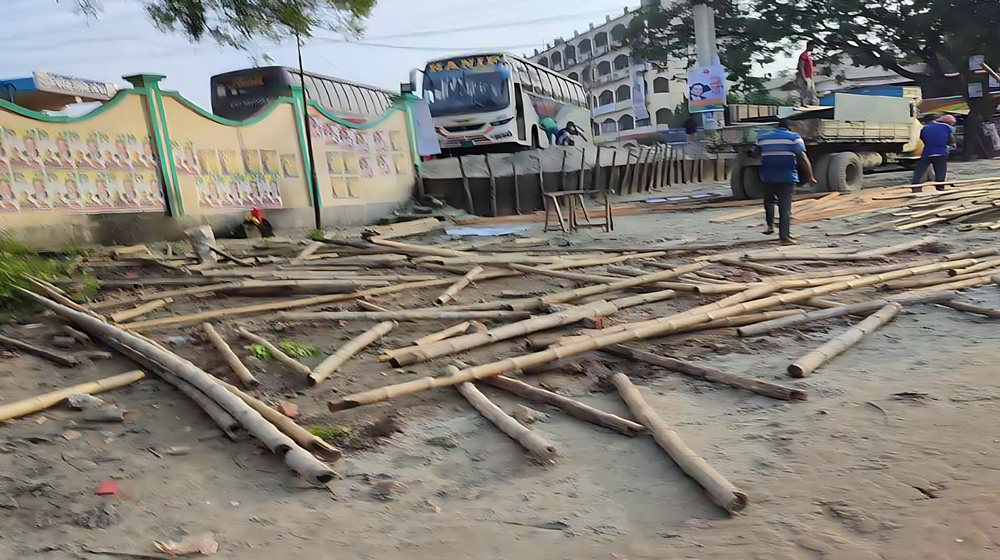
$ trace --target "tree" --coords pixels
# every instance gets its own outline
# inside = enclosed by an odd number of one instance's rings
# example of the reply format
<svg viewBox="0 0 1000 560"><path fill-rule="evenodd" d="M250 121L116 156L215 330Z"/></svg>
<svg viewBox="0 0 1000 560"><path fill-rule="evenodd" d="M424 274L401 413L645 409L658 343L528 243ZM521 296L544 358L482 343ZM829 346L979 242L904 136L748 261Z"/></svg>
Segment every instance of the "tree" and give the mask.
<svg viewBox="0 0 1000 560"><path fill-rule="evenodd" d="M1000 3L995 0L771 0L703 0L716 10L716 23L720 57L739 89L749 93L759 82L751 73L753 64L771 62L777 53L789 51L804 40L815 40L820 60L836 60L847 56L856 66L879 66L912 80L923 88L925 97L961 95L969 102L970 113L966 121L966 152L974 155L986 155L989 151L980 125L994 114L998 101L989 95L969 98L969 85L988 93L988 76L969 67L972 56L983 55L991 68L1000 65L1000 41L995 40L1000 27ZM643 16L634 19L629 36L630 44L649 60L666 62L669 58L691 61L694 43L691 6L696 0L681 0L666 11L656 7L645 8ZM925 64L919 71L907 66L918 62Z"/></svg>
<svg viewBox="0 0 1000 560"><path fill-rule="evenodd" d="M142 0L153 23L162 31L179 33L195 43L207 36L218 43L244 49L253 39L264 39L276 42L293 36L310 37L315 30L327 29L346 36L359 36L363 28L364 20L369 16L377 0ZM95 16L101 12L101 0L72 0L80 12Z"/></svg>

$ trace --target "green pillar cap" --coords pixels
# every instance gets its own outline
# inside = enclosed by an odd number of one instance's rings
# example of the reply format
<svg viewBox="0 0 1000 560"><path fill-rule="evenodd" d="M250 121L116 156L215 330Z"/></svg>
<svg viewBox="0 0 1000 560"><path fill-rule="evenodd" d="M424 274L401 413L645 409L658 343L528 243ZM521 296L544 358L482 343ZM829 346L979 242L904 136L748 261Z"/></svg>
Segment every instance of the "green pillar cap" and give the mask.
<svg viewBox="0 0 1000 560"><path fill-rule="evenodd" d="M141 73L139 74L123 76L123 79L127 81L136 88L141 88L151 86L161 81L167 77L165 75L149 73Z"/></svg>

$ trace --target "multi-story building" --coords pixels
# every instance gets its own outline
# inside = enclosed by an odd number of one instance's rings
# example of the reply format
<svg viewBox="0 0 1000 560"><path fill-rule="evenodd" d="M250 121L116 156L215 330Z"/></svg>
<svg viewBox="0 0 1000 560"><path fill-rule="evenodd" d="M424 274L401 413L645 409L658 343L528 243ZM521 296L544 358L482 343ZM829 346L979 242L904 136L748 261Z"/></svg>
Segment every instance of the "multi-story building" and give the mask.
<svg viewBox="0 0 1000 560"><path fill-rule="evenodd" d="M585 32L577 32L569 39L558 38L543 51L535 51L530 60L554 70L582 83L590 98L595 143L613 143L617 145L631 145L659 140L664 141L676 108L683 102L686 86L685 63L671 61L666 68L660 68L631 55L630 49L622 44L628 25L637 12L626 7L623 14L616 17L607 16L604 22L598 25L591 24ZM644 105L649 118L636 118L638 113L634 98L633 76L637 76L644 89ZM643 5L659 0L643 0Z"/></svg>

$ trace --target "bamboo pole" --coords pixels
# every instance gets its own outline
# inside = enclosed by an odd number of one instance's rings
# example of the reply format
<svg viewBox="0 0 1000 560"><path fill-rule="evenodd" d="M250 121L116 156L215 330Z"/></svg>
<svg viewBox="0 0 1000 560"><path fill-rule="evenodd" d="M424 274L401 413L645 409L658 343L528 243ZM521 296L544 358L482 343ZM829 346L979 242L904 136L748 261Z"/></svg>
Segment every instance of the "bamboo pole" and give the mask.
<svg viewBox="0 0 1000 560"><path fill-rule="evenodd" d="M474 215L475 213L474 205L470 187L468 175L466 173L462 157L457 157L458 161L462 183L466 197L468 207L467 208L468 213Z"/></svg>
<svg viewBox="0 0 1000 560"><path fill-rule="evenodd" d="M202 329L211 342L222 356L241 383L248 387L254 387L260 384L254 377L248 368L241 362L239 358L225 341L218 333L210 323L202 323Z"/></svg>
<svg viewBox="0 0 1000 560"><path fill-rule="evenodd" d="M199 286L188 288L162 292L152 292L138 296L112 301L104 301L90 305L89 309L94 310L111 308L153 300L167 298L176 298L176 297L223 291L228 288L237 288L241 286L242 282L226 282L203 286Z"/></svg>
<svg viewBox="0 0 1000 560"><path fill-rule="evenodd" d="M992 259L973 266L960 269L949 270L948 273L951 276L960 276L966 274L988 270L1000 267L1000 259Z"/></svg>
<svg viewBox="0 0 1000 560"><path fill-rule="evenodd" d="M339 370L348 360L368 346L381 338L395 327L396 323L392 321L386 321L379 324L346 343L330 356L317 366L309 378L312 384L316 385L320 383L333 373Z"/></svg>
<svg viewBox="0 0 1000 560"><path fill-rule="evenodd" d="M420 346L429 344L463 334L467 333L472 325L471 321L465 321L463 322L448 328L417 339L413 343L414 346Z"/></svg>
<svg viewBox="0 0 1000 560"><path fill-rule="evenodd" d="M928 236L920 239L904 242L896 245L869 250L856 253L857 255L876 256L886 256L902 252L910 251L938 241L938 239L932 236Z"/></svg>
<svg viewBox="0 0 1000 560"><path fill-rule="evenodd" d="M478 411L501 431L517 442L523 447L537 460L545 464L554 463L558 455L554 444L538 431L527 428L505 413L484 395L471 383L466 382L456 386L459 393ZM450 364L447 368L450 373L458 371L457 367Z"/></svg>
<svg viewBox="0 0 1000 560"><path fill-rule="evenodd" d="M245 403L216 382L214 378L190 362L145 339L120 328L42 297L26 290L19 292L65 317L89 334L99 338L120 351L124 348L130 349L129 357L152 364L151 369L165 368L192 385L214 401L273 452L284 458L286 463L306 480L315 485L322 485L334 478L335 473L324 464L314 459L311 455Z"/></svg>
<svg viewBox="0 0 1000 560"><path fill-rule="evenodd" d="M728 481L704 460L684 444L679 435L666 424L645 401L640 392L623 373L615 373L612 377L612 381L635 418L649 430L657 444L664 450L685 473L699 483L714 503L731 513L738 513L748 505L748 497Z"/></svg>
<svg viewBox="0 0 1000 560"><path fill-rule="evenodd" d="M342 456L341 450L330 445L297 424L291 419L257 399L243 392L236 387L216 378L216 381L232 393L241 399L304 449L316 454L332 462L338 461Z"/></svg>
<svg viewBox="0 0 1000 560"><path fill-rule="evenodd" d="M389 312L390 310L363 299L358 299L357 303L360 308L366 311L373 312Z"/></svg>
<svg viewBox="0 0 1000 560"><path fill-rule="evenodd" d="M603 349L602 351L625 359L644 362L648 364L669 369L702 380L721 384L755 393L759 395L782 400L807 400L808 396L805 391L789 388L762 380L747 378L672 358L639 350L623 345L616 345Z"/></svg>
<svg viewBox="0 0 1000 560"><path fill-rule="evenodd" d="M262 337L251 332L242 327L237 329L238 334L243 338L266 348L274 359L284 364L305 377L309 377L313 372L308 367L286 354L276 346L271 343Z"/></svg>
<svg viewBox="0 0 1000 560"><path fill-rule="evenodd" d="M78 312L87 314L97 319L104 320L103 316L73 301L64 295L60 291L49 284L29 275L26 277L32 285L43 292L51 299L66 307Z"/></svg>
<svg viewBox="0 0 1000 560"><path fill-rule="evenodd" d="M790 316L745 326L738 328L737 332L740 337L757 336L780 329L811 322L849 315L869 314L879 310L894 302L904 305L924 303L937 303L946 302L955 297L955 293L946 291L923 294L905 294L892 298L869 301L806 312L800 312Z"/></svg>
<svg viewBox="0 0 1000 560"><path fill-rule="evenodd" d="M305 248L295 257L290 261L294 263L300 262L306 259L312 255L320 248L324 246L324 243L316 241L314 241Z"/></svg>
<svg viewBox="0 0 1000 560"><path fill-rule="evenodd" d="M182 326L187 324L204 322L208 320L239 315L246 315L304 307L308 307L378 295L382 295L410 289L441 286L451 284L452 280L448 279L407 283L397 285L360 291L349 294L340 294L317 296L289 301L282 301L243 307L219 309L188 315L128 323L123 325L133 330L170 326Z"/></svg>
<svg viewBox="0 0 1000 560"><path fill-rule="evenodd" d="M65 367L74 367L81 364L84 360L76 356L55 351L44 348L10 337L4 335L0 335L0 345L12 347L28 353L48 360Z"/></svg>
<svg viewBox="0 0 1000 560"><path fill-rule="evenodd" d="M995 318L1000 318L1000 310L976 306L962 302L954 301L945 301L938 304L960 311Z"/></svg>
<svg viewBox="0 0 1000 560"><path fill-rule="evenodd" d="M685 332L701 331L722 328L742 327L746 325L751 325L765 321L774 320L790 316L794 316L802 313L801 310L779 310L777 311L767 311L759 313L729 317L712 321L698 325L687 330Z"/></svg>
<svg viewBox="0 0 1000 560"><path fill-rule="evenodd" d="M788 367L788 371L791 376L798 378L806 377L818 368L854 346L864 338L889 322L902 308L900 304L893 302L888 304L868 318L862 321L826 343L797 360Z"/></svg>
<svg viewBox="0 0 1000 560"><path fill-rule="evenodd" d="M537 306L543 306L569 302L587 297L620 291L673 278L704 268L705 263L695 263L678 267L672 270L667 270L639 277L624 279L609 283L586 287L548 295L537 300Z"/></svg>
<svg viewBox="0 0 1000 560"><path fill-rule="evenodd" d="M162 366L153 366L148 359L126 346L116 344L115 349L134 360L143 362L166 382L172 385L193 401L197 406L203 410L227 437L234 441L240 441L244 434L243 426L228 412L199 389L170 372L170 370Z"/></svg>
<svg viewBox="0 0 1000 560"><path fill-rule="evenodd" d="M142 371L136 370L95 381L80 384L7 404L0 405L0 422L6 421L33 413L52 407L74 394L86 394L91 395L129 385L143 378L145 375Z"/></svg>
<svg viewBox="0 0 1000 560"><path fill-rule="evenodd" d="M949 283L926 287L915 290L913 293L924 293L945 290L960 290L982 286L986 285L992 282L989 273L981 275L970 275L974 276L968 279L959 281L954 281Z"/></svg>
<svg viewBox="0 0 1000 560"><path fill-rule="evenodd" d="M908 289L929 287L933 286L950 285L967 281L987 278L993 274L992 270L984 272L979 272L957 276L947 276L939 278L929 278L888 282L884 285L886 289ZM974 286L979 284L970 284Z"/></svg>
<svg viewBox="0 0 1000 560"><path fill-rule="evenodd" d="M764 294L775 291L778 286L771 285L752 288L723 300L669 316L624 326L626 330L613 332L555 348L468 368L453 376L418 379L342 397L327 404L331 411L348 409L426 390L494 376L503 372L515 371L623 343L670 334L712 320L760 311L778 305L787 305L848 289L862 288L893 279L942 270L955 265L954 263L939 263L931 265L865 277L855 280L835 283L757 299Z"/></svg>
<svg viewBox="0 0 1000 560"><path fill-rule="evenodd" d="M402 321L446 320L491 319L499 320L524 319L531 315L526 311L486 310L456 311L429 309L399 310L376 312L340 311L334 312L282 312L278 314L279 319L286 321L310 322L317 321L353 320Z"/></svg>
<svg viewBox="0 0 1000 560"><path fill-rule="evenodd" d="M538 316L514 323L500 326L483 333L475 333L444 340L424 346L409 347L401 350L387 352L394 367L400 367L470 350L479 347L545 330L578 322L588 318L611 315L624 308L667 299L674 297L675 291L663 291L610 301L603 300L556 313Z"/></svg>
<svg viewBox="0 0 1000 560"><path fill-rule="evenodd" d="M487 384L514 394L533 402L554 406L574 417L618 432L631 437L646 430L642 425L609 413L594 408L575 400L541 388L537 388L521 381L500 375L483 381Z"/></svg>
<svg viewBox="0 0 1000 560"><path fill-rule="evenodd" d="M443 305L454 298L459 292L475 280L476 277L481 274L484 270L481 266L476 266L469 270L466 274L447 289L444 293L437 297L435 301L436 305Z"/></svg>

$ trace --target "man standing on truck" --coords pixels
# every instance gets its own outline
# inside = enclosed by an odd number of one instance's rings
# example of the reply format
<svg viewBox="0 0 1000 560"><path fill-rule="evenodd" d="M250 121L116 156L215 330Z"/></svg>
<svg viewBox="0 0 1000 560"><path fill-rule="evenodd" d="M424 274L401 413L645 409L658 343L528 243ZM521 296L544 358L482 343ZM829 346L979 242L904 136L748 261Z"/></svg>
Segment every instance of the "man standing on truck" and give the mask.
<svg viewBox="0 0 1000 560"><path fill-rule="evenodd" d="M777 202L779 214L779 236L781 245L793 245L797 243L790 233L791 208L794 191L799 182L799 169L801 169L807 181L812 184L817 184L811 164L807 156L804 142L798 134L790 130L789 121L781 119L775 131L759 135L757 145L761 161L759 169L759 177L763 184L763 197L767 230L763 234L768 235L774 234L774 207Z"/></svg>
<svg viewBox="0 0 1000 560"><path fill-rule="evenodd" d="M812 41L808 41L805 50L801 53L798 62L796 77L796 84L799 90L801 107L819 105L814 79L814 62L810 53L816 44Z"/></svg>
<svg viewBox="0 0 1000 560"><path fill-rule="evenodd" d="M912 181L912 185L919 185L923 183L923 177L931 166L934 170L935 182L942 183L947 180L947 166L949 154L952 146L956 145L955 127L956 121L955 116L947 115L937 118L932 115L923 119L925 123L920 133L920 138L924 145L921 156L916 164ZM922 192L922 186L914 186L912 192ZM937 184L936 190L941 191L945 190L945 185Z"/></svg>

